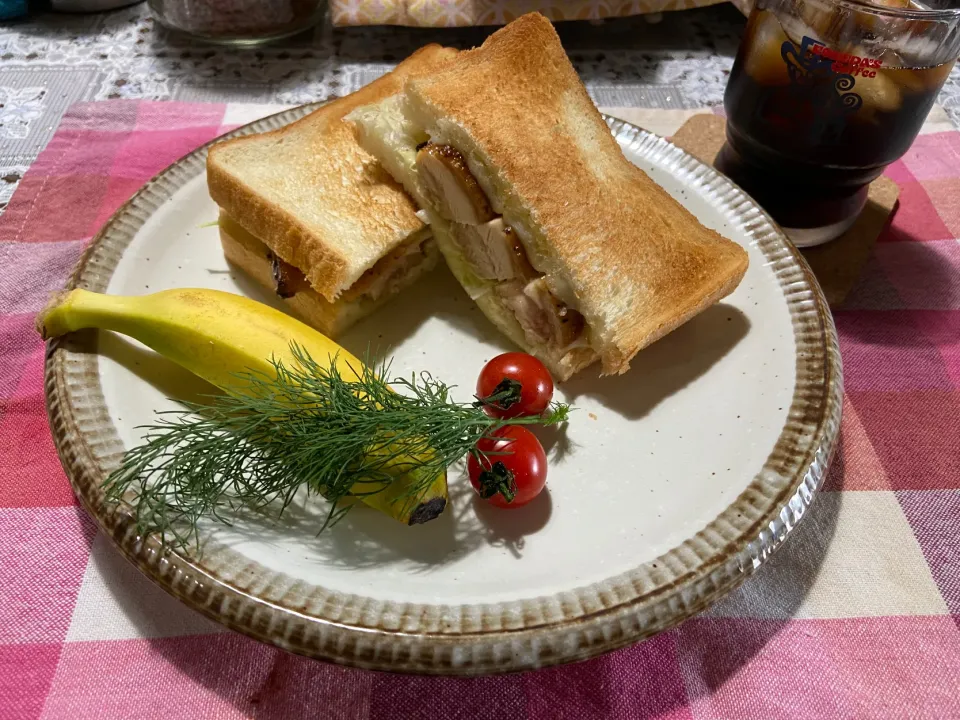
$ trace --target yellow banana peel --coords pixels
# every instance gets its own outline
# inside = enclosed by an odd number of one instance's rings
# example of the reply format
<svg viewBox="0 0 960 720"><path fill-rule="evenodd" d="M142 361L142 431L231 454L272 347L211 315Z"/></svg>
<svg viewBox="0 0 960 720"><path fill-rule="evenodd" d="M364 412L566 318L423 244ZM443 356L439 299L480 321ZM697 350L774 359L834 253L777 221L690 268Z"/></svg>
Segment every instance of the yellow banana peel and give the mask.
<svg viewBox="0 0 960 720"><path fill-rule="evenodd" d="M130 336L228 393L238 390L238 373L254 372L275 377L274 360L292 368L298 364L291 348L295 342L319 365L333 361L344 380L356 380L362 362L323 334L278 310L239 295L208 289L173 289L142 296L112 296L76 289L58 295L37 318L37 328L45 340L86 328L109 330ZM407 470L411 463L404 460L404 471L384 491L370 495L360 495L360 500L406 524L417 524L436 518L443 510L447 501L446 473L439 474L417 502L409 502L409 489L419 484L415 469Z"/></svg>

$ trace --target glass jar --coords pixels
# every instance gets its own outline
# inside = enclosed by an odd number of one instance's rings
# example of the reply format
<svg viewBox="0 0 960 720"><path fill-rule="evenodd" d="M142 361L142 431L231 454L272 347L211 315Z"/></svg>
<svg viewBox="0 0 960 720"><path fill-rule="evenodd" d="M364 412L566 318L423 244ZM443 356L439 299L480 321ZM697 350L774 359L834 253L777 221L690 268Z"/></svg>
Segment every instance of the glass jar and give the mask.
<svg viewBox="0 0 960 720"><path fill-rule="evenodd" d="M210 42L235 45L255 45L300 33L312 27L320 21L324 10L323 0L148 0L148 4L154 15L164 26Z"/></svg>

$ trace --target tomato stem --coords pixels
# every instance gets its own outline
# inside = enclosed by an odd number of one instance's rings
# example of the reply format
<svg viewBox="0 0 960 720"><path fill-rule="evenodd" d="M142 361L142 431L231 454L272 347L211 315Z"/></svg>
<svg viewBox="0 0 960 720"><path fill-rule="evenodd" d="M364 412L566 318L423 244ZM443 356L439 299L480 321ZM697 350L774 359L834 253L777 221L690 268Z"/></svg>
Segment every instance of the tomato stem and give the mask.
<svg viewBox="0 0 960 720"><path fill-rule="evenodd" d="M514 500L517 490L514 474L506 468L503 462L497 461L488 469L481 472L478 479L479 483L478 491L482 499L488 499L499 493L508 504Z"/></svg>
<svg viewBox="0 0 960 720"><path fill-rule="evenodd" d="M478 398L474 405L476 407L490 406L502 410L506 410L520 401L522 386L520 382L514 379L504 377L494 389L492 393L483 398Z"/></svg>

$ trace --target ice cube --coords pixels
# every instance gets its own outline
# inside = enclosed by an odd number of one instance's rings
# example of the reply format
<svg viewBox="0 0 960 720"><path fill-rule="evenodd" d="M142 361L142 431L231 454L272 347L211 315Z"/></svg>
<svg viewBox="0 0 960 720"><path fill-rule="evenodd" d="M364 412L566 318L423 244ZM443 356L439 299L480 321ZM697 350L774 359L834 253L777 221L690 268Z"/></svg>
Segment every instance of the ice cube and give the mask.
<svg viewBox="0 0 960 720"><path fill-rule="evenodd" d="M927 84L924 79L922 71L915 71L908 69L892 69L884 71L884 74L899 85L903 91L908 92L915 93L923 91Z"/></svg>
<svg viewBox="0 0 960 720"><path fill-rule="evenodd" d="M930 37L929 35L909 34L901 31L900 36L890 43L891 48L895 49L897 55L901 61L897 63L884 61L887 67L929 67L937 65L946 60L954 58L943 51L944 44L940 38Z"/></svg>
<svg viewBox="0 0 960 720"><path fill-rule="evenodd" d="M884 71L886 75L900 86L903 92L914 93L937 92L945 80L952 67L952 62L937 67L913 69L907 68L889 69Z"/></svg>
<svg viewBox="0 0 960 720"><path fill-rule="evenodd" d="M749 36L749 45L746 49L745 70L757 83L764 85L784 85L789 83L786 64L781 53L782 44L789 39L784 32L776 15L769 11L763 10L754 17L748 30Z"/></svg>
<svg viewBox="0 0 960 720"><path fill-rule="evenodd" d="M858 77L854 91L863 99L863 105L860 112L871 118L875 112L894 112L900 108L902 101L902 95L900 85L887 73L883 70L877 70L875 77Z"/></svg>
<svg viewBox="0 0 960 720"><path fill-rule="evenodd" d="M787 36L790 41L794 43L797 47L801 46L804 37L810 37L816 39L813 28L807 25L801 18L789 15L784 15L780 20L783 31Z"/></svg>
<svg viewBox="0 0 960 720"><path fill-rule="evenodd" d="M838 5L830 5L818 2L799 2L799 17L807 27L809 36L826 43L830 43L838 28L842 27L844 18L849 12Z"/></svg>

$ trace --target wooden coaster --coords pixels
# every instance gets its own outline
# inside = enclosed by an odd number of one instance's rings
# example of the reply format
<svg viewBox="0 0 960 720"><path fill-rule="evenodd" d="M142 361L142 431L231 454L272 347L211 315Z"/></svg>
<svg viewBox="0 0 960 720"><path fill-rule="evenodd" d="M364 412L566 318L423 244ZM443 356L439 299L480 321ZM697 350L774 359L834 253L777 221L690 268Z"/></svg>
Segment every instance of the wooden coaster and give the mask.
<svg viewBox="0 0 960 720"><path fill-rule="evenodd" d="M898 185L887 177L879 177L869 188L867 205L855 224L845 233L837 239L822 245L801 250L817 278L831 307L841 304L856 282L877 238L896 208L899 192ZM725 141L725 122L722 117L710 114L692 116L671 138L672 142L711 166Z"/></svg>

